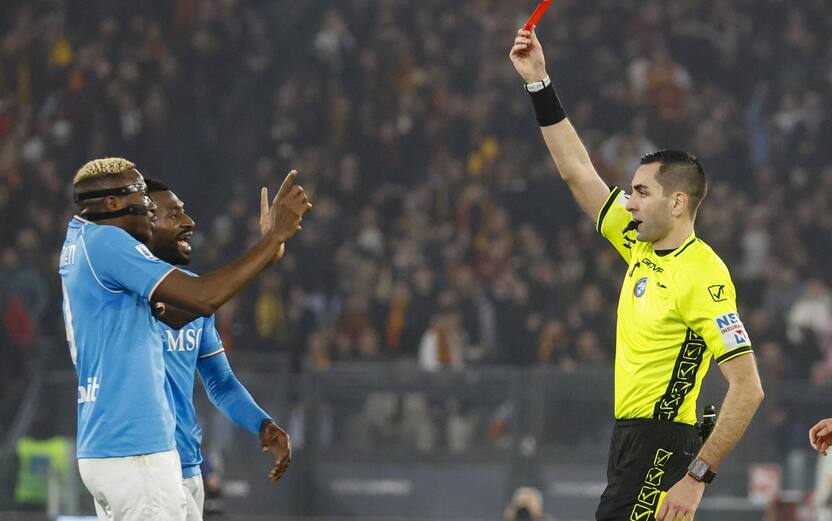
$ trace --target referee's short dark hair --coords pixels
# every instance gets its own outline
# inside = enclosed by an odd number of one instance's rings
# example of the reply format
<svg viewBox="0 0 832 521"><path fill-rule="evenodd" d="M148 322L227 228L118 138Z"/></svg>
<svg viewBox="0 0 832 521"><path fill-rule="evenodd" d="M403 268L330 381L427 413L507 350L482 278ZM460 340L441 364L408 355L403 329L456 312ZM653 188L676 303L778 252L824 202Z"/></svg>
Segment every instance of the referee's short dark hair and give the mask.
<svg viewBox="0 0 832 521"><path fill-rule="evenodd" d="M697 158L681 150L662 149L643 156L640 161L641 166L659 162L660 167L656 177L665 194L669 194L673 192L682 192L688 195L691 217L695 216L698 209L708 190L708 185L703 168Z"/></svg>

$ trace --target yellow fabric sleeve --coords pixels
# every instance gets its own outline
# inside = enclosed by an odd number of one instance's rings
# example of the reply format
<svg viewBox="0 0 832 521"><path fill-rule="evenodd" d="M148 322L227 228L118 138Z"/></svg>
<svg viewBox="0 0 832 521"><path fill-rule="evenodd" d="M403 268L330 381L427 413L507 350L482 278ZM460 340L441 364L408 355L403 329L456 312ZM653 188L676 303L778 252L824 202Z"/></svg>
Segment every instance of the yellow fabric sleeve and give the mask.
<svg viewBox="0 0 832 521"><path fill-rule="evenodd" d="M678 312L689 328L704 339L708 349L717 363L721 364L737 356L751 352L751 343L750 338L737 312L736 291L726 267L720 261L719 265L700 265L697 270L686 270L685 281L680 281L681 289L677 302Z"/></svg>
<svg viewBox="0 0 832 521"><path fill-rule="evenodd" d="M596 230L610 242L629 264L631 256L631 250L635 243L635 231L630 231L625 234L623 231L633 218L626 208L628 194L619 188L613 187L611 192L601 209L596 222Z"/></svg>

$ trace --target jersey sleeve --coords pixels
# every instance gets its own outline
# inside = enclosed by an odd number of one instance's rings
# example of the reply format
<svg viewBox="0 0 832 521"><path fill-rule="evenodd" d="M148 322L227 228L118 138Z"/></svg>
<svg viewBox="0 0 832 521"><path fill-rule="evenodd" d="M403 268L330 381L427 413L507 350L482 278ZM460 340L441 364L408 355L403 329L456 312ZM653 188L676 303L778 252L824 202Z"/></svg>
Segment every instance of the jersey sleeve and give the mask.
<svg viewBox="0 0 832 521"><path fill-rule="evenodd" d="M150 298L158 285L165 276L176 268L154 256L145 245L139 242L122 229L111 226L101 226L84 238L84 246L91 270L100 284L110 291L129 291L140 295L146 299Z"/></svg>
<svg viewBox="0 0 832 521"><path fill-rule="evenodd" d="M677 303L678 310L683 320L693 332L703 338L715 361L720 364L752 351L750 338L737 312L736 292L727 269L723 266L717 269L704 269L698 274L691 276L681 284L683 289Z"/></svg>
<svg viewBox="0 0 832 521"><path fill-rule="evenodd" d="M614 187L600 211L596 223L596 230L610 242L629 264L631 256L631 250L636 241L634 230L628 231L625 235L624 230L633 218L626 206L629 195L620 188Z"/></svg>
<svg viewBox="0 0 832 521"><path fill-rule="evenodd" d="M203 334L201 338L199 349L198 359L202 359L214 356L224 351L224 347L221 340L219 333L216 327L215 315L211 315L205 319L203 325Z"/></svg>
<svg viewBox="0 0 832 521"><path fill-rule="evenodd" d="M239 381L234 374L224 353L221 353L217 356L198 359L197 368L210 401L231 421L257 435L264 420L271 418L254 400L250 393Z"/></svg>

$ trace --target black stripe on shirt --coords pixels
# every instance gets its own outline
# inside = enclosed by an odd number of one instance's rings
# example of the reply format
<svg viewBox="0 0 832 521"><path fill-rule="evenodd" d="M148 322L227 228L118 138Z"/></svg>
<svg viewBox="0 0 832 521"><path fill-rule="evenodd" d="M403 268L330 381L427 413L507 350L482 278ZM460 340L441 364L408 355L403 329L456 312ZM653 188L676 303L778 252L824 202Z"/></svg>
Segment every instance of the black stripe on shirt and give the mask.
<svg viewBox="0 0 832 521"><path fill-rule="evenodd" d="M603 221L606 215L611 207L614 203L618 196L622 191L619 187L613 187L611 192L601 211L599 215L598 221L596 225L596 230L598 233L603 235L602 230Z"/></svg>
<svg viewBox="0 0 832 521"><path fill-rule="evenodd" d="M751 345L732 350L715 359L716 363L719 365L727 361L743 354L750 353L753 351Z"/></svg>
<svg viewBox="0 0 832 521"><path fill-rule="evenodd" d="M674 257L677 257L683 252L691 245L696 242L697 238L695 237L692 239L675 254L674 253Z"/></svg>
<svg viewBox="0 0 832 521"><path fill-rule="evenodd" d="M673 373L664 394L654 406L653 419L673 421L677 415L688 394L692 391L696 384L696 379L706 348L706 344L703 338L699 336L688 328L685 340L682 344L673 369Z"/></svg>

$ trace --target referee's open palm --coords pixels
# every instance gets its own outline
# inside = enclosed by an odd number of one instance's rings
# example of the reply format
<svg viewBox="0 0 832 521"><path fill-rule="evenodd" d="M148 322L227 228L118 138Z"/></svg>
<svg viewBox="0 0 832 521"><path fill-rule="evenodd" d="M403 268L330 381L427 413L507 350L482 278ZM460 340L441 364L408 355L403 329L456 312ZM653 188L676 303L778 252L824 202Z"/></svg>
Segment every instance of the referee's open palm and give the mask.
<svg viewBox="0 0 832 521"><path fill-rule="evenodd" d="M832 418L827 418L820 421L809 430L809 437L810 445L819 453L825 456L827 455L827 451L832 443Z"/></svg>

